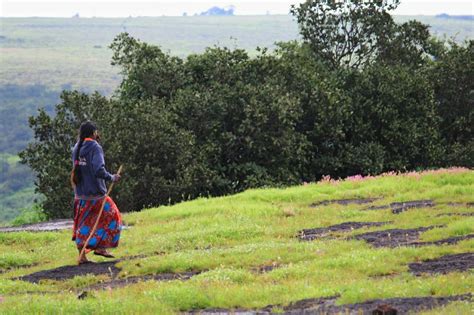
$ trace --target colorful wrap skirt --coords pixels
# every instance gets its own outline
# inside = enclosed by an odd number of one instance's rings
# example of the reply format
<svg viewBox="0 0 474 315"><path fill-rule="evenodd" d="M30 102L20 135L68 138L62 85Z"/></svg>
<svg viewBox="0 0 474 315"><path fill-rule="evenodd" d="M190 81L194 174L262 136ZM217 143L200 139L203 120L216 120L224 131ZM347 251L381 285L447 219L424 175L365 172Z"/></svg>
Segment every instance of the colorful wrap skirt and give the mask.
<svg viewBox="0 0 474 315"><path fill-rule="evenodd" d="M122 228L122 221L120 212L113 200L108 195L105 199L105 205L96 229L87 246L88 249L100 249L117 247L118 245ZM104 197L96 200L88 200L75 198L74 203L74 216L73 235L72 239L76 244L78 249L81 249L91 233L97 219Z"/></svg>

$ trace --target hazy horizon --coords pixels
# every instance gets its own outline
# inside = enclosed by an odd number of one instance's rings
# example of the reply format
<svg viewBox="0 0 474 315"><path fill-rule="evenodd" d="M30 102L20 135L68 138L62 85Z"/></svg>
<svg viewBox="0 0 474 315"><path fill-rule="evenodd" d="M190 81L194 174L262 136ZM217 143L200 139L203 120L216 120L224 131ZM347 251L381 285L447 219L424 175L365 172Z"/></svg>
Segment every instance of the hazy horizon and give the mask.
<svg viewBox="0 0 474 315"><path fill-rule="evenodd" d="M109 19L132 18L164 18L168 17L173 18L185 18L200 17L200 15L189 15L185 16L181 15L143 15L131 16L133 15L125 16L81 16L79 13L79 16L15 16L0 16L0 19L19 19L23 18L28 19L28 18L49 19L67 19L71 18L88 19ZM289 15L291 14L276 13L274 14L234 14L234 16L242 17L246 16L250 17L255 16L278 16ZM443 14L447 14L444 12L437 14L391 14L394 16L419 16L434 17ZM460 16L474 16L473 14L449 14L447 15L455 17ZM216 17L220 17L231 18L232 16L219 16L216 15Z"/></svg>
<svg viewBox="0 0 474 315"><path fill-rule="evenodd" d="M296 0L292 1L286 0L262 0L257 3L250 0L196 0L192 1L188 0L141 0L134 2L127 0L123 1L103 0L11 0L0 0L0 17L71 17L77 14L81 17L88 18L102 18L115 17L119 18L134 17L182 16L184 12L189 16L203 12L214 6L225 8L234 7L234 15L288 15L291 4L304 2ZM397 15L420 15L431 16L445 13L451 15L473 15L473 3L469 0L457 0L453 1L445 0L404 0L392 14Z"/></svg>

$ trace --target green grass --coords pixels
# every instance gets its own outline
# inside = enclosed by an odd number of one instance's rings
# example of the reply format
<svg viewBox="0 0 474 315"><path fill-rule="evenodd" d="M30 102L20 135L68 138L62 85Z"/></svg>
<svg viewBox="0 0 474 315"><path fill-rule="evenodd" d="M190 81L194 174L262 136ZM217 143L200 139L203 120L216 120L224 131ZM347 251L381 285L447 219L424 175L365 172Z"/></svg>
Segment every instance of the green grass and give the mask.
<svg viewBox="0 0 474 315"><path fill-rule="evenodd" d="M443 275L414 276L408 272L408 263L446 255L474 251L474 240L467 240L448 246L374 248L362 241L345 240L341 237L380 229L403 228L437 225L445 226L424 232L420 239L428 241L474 233L474 218L458 216L436 216L442 213L473 211L465 206L449 207L446 202L474 202L474 170L452 169L400 175L389 174L362 180L328 181L282 189L255 189L231 196L216 198L204 198L171 206L161 207L124 215L124 220L131 227L123 231L121 244L115 252L120 258L145 253L148 257L123 261L118 264L121 278L170 272L203 271L188 281L172 281L166 282L144 281L121 288L91 291L85 300L77 300L77 291L104 280L107 276L95 277L91 275L63 281L41 281L38 285L10 279L37 271L75 263L76 249L70 239L70 231L41 233L16 233L0 234L0 268L4 271L0 276L0 294L4 300L0 305L0 314L37 313L126 314L135 313L164 314L209 307L224 308L257 308L272 304L286 305L300 299L340 295L337 304L355 303L378 298L423 296L446 296L474 292L474 272L454 272ZM314 208L311 203L327 199L363 198L382 197L375 204L385 204L396 201L432 199L438 204L433 208L413 209L394 216L390 210L372 211L361 211L366 205L345 206L333 204ZM300 229L333 225L346 221L393 221L382 227L372 227L335 235L335 239L301 242L295 236ZM456 302L444 307L429 311L424 314L470 314L474 305L466 302ZM278 266L268 273L255 272L261 266ZM98 262L104 259L94 257Z"/></svg>

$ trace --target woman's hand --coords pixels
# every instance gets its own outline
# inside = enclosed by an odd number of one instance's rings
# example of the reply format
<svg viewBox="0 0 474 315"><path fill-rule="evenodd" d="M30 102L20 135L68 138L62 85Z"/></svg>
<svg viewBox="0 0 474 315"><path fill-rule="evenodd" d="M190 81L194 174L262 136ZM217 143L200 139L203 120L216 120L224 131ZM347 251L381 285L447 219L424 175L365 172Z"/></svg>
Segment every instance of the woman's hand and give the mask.
<svg viewBox="0 0 474 315"><path fill-rule="evenodd" d="M118 182L121 178L122 177L118 174L114 174L113 176L112 174L112 182Z"/></svg>

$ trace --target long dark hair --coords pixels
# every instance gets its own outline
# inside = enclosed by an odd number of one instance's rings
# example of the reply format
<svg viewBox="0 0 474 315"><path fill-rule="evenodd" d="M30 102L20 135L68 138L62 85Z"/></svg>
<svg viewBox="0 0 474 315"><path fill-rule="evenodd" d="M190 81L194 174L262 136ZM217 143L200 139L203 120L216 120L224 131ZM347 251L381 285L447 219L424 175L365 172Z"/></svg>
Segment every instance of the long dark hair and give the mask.
<svg viewBox="0 0 474 315"><path fill-rule="evenodd" d="M75 152L74 159L74 164L73 169L71 173L71 182L73 186L78 184L81 180L81 174L79 164L79 156L81 148L85 138L92 137L97 129L96 125L90 121L86 121L81 124L79 131L77 148Z"/></svg>

